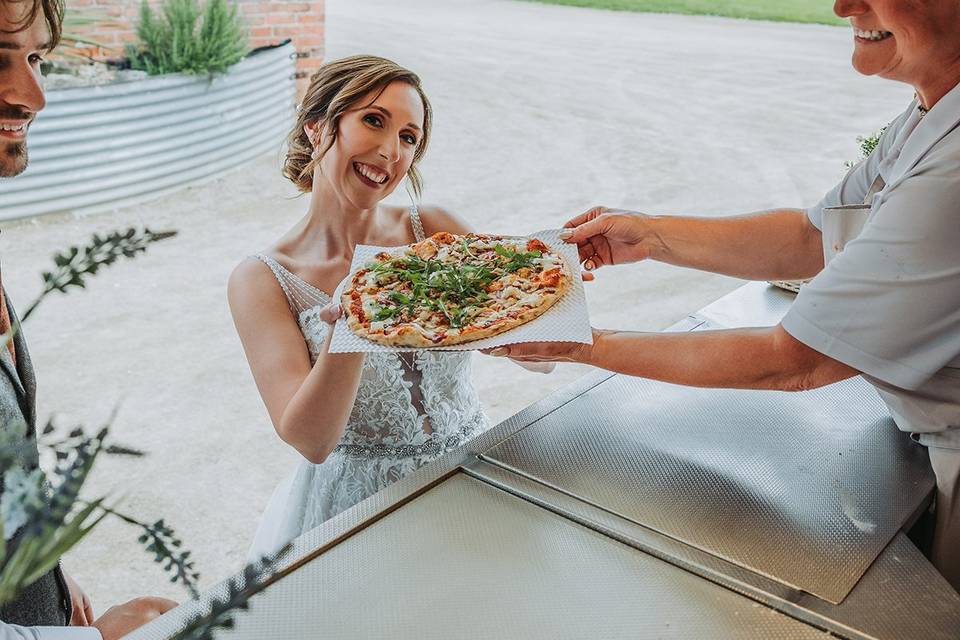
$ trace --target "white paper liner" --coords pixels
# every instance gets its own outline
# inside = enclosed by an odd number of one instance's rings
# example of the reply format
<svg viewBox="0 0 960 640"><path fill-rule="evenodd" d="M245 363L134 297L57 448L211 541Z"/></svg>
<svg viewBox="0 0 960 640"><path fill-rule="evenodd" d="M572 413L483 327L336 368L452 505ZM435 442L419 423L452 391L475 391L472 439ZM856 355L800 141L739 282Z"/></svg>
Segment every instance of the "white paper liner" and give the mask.
<svg viewBox="0 0 960 640"><path fill-rule="evenodd" d="M343 317L336 322L329 349L330 353L365 352L405 352L425 350L450 351L466 351L484 349L524 342L574 342L592 344L592 334L583 283L580 274L578 253L576 245L565 243L559 238L559 230L544 230L525 236L504 236L508 239L521 239L538 238L547 244L565 260L573 281L571 289L541 316L509 331L495 336L461 344L428 348L396 347L382 345L358 336L351 331ZM371 261L381 251L393 251L397 247L380 247L365 245L356 245L350 271L351 275L342 281L333 295L333 303L339 303L343 288L352 279L352 274Z"/></svg>

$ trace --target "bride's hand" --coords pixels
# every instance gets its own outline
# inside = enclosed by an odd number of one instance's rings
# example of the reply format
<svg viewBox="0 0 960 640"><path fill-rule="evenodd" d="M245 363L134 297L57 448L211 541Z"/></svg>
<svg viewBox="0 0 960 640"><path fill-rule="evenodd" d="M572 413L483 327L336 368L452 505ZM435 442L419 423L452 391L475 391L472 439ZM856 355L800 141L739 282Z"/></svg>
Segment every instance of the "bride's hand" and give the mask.
<svg viewBox="0 0 960 640"><path fill-rule="evenodd" d="M640 261L650 257L651 243L657 239L649 228L648 216L640 213L603 207L595 207L569 221L564 225L564 231L561 235L565 242L577 244L580 259L588 273L603 266Z"/></svg>
<svg viewBox="0 0 960 640"><path fill-rule="evenodd" d="M319 315L321 320L331 325L335 324L337 320L343 315L342 308L339 304L330 304L320 310Z"/></svg>

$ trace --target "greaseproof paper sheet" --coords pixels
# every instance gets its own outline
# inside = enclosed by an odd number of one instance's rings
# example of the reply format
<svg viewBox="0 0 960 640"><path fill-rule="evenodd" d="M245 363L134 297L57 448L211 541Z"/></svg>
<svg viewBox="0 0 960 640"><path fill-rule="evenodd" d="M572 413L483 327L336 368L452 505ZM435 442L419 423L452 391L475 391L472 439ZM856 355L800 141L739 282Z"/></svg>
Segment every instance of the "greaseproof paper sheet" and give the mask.
<svg viewBox="0 0 960 640"><path fill-rule="evenodd" d="M564 243L559 236L559 230L545 230L521 237L507 237L511 239L539 238L563 257L573 278L571 289L540 317L502 334L462 344L427 348L432 351L466 351L483 349L523 342L575 342L592 344L592 334L583 283L580 274L578 253L576 245ZM355 335L348 327L345 318L341 317L336 323L329 350L332 353L363 352L404 352L424 350L420 348L385 346ZM343 281L334 293L333 302L339 303L342 291L355 272L374 259L378 252L395 250L397 247L381 247L357 244L350 269L351 275Z"/></svg>

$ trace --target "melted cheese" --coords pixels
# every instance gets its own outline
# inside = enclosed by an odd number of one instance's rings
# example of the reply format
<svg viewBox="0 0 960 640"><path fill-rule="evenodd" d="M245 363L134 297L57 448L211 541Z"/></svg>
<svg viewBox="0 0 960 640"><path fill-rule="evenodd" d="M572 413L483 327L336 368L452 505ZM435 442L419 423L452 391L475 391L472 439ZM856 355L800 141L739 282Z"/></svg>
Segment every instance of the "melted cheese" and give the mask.
<svg viewBox="0 0 960 640"><path fill-rule="evenodd" d="M561 258L552 254L546 254L541 257L534 259L533 262L541 267L544 272L555 267L560 266L561 262Z"/></svg>
<svg viewBox="0 0 960 640"><path fill-rule="evenodd" d="M525 295L518 300L517 306L534 306L540 303L541 297L540 293L534 293Z"/></svg>
<svg viewBox="0 0 960 640"><path fill-rule="evenodd" d="M363 298L362 307L365 315L369 318L374 317L379 310L380 306L373 298L365 297Z"/></svg>
<svg viewBox="0 0 960 640"><path fill-rule="evenodd" d="M504 288L500 293L498 297L502 299L518 298L523 297L524 293L520 288L511 285Z"/></svg>

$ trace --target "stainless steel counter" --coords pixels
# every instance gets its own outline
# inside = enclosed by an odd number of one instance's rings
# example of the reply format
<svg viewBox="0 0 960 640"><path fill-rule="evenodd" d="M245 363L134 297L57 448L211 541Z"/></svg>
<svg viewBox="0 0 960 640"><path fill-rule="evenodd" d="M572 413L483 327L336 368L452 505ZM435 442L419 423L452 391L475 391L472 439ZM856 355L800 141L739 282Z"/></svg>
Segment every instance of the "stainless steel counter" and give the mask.
<svg viewBox="0 0 960 640"><path fill-rule="evenodd" d="M805 638L811 637L956 639L960 634L960 599L899 530L926 505L934 482L923 450L894 428L872 388L857 379L805 394L690 389L596 372L563 389L298 539L279 580L255 599L226 638L458 637ZM753 283L684 320L674 330L775 324L789 305L791 295ZM151 639L168 638L201 603L187 603L129 637Z"/></svg>
<svg viewBox="0 0 960 640"><path fill-rule="evenodd" d="M805 393L694 389L616 375L482 454L482 459L531 478L738 565L834 603L840 603L891 539L924 505L935 483L923 449L898 430L871 387L860 379Z"/></svg>

